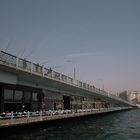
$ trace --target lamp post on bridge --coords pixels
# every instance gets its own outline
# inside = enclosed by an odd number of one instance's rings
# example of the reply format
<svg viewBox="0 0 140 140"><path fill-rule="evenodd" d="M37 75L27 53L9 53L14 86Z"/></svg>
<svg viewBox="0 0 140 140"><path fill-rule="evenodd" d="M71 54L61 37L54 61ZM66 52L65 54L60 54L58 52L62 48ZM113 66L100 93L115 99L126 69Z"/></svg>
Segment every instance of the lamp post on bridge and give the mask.
<svg viewBox="0 0 140 140"><path fill-rule="evenodd" d="M76 80L76 68L74 66L74 80Z"/></svg>
<svg viewBox="0 0 140 140"><path fill-rule="evenodd" d="M74 65L73 72L73 77L75 81L76 79L76 70L75 63L71 60L67 60L64 62L72 63ZM56 68L60 68L64 66L63 65L60 65L56 66L51 66L50 69L52 70ZM39 64L43 65L47 63L49 62L47 61L45 61Z"/></svg>
<svg viewBox="0 0 140 140"><path fill-rule="evenodd" d="M74 65L73 73L73 77L75 81L76 79L76 68L74 62L71 60L66 60L66 62L71 63Z"/></svg>

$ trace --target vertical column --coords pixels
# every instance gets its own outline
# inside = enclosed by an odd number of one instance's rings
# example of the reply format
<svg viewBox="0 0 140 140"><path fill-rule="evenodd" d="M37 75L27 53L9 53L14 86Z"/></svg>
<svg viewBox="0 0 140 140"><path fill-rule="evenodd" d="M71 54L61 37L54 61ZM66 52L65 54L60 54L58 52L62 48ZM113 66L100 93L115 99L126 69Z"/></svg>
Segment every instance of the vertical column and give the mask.
<svg viewBox="0 0 140 140"><path fill-rule="evenodd" d="M62 74L60 72L59 79L61 82L62 80Z"/></svg>
<svg viewBox="0 0 140 140"><path fill-rule="evenodd" d="M25 93L24 92L26 91L23 91L22 98L22 106L21 111L24 112L25 110L25 102L24 104L25 100Z"/></svg>
<svg viewBox="0 0 140 140"><path fill-rule="evenodd" d="M30 102L31 106L30 107L30 111L34 110L33 109L33 100L32 95L33 97L33 91L30 91L30 95L31 93L30 98Z"/></svg>
<svg viewBox="0 0 140 140"><path fill-rule="evenodd" d="M32 75L33 67L33 63L30 63L30 71Z"/></svg>
<svg viewBox="0 0 140 140"><path fill-rule="evenodd" d="M18 67L19 58L17 57L16 57L16 70Z"/></svg>
<svg viewBox="0 0 140 140"><path fill-rule="evenodd" d="M54 71L52 69L51 74L51 76L54 80Z"/></svg>
<svg viewBox="0 0 140 140"><path fill-rule="evenodd" d="M0 87L0 112L4 112L4 91L1 85Z"/></svg>
<svg viewBox="0 0 140 140"><path fill-rule="evenodd" d="M37 95L38 103L38 110L42 110L42 105L44 97L44 93L43 92L39 92Z"/></svg>
<svg viewBox="0 0 140 140"><path fill-rule="evenodd" d="M64 104L64 110L69 109L67 110L71 109L70 106L70 96L63 96Z"/></svg>
<svg viewBox="0 0 140 140"><path fill-rule="evenodd" d="M42 75L44 78L44 73L45 69L44 71L44 66L42 66Z"/></svg>

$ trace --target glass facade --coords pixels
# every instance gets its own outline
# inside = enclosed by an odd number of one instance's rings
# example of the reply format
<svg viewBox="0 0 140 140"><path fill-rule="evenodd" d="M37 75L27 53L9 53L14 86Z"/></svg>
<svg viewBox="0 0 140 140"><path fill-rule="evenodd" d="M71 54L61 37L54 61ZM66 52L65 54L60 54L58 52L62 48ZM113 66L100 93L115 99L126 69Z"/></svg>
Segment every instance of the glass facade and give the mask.
<svg viewBox="0 0 140 140"><path fill-rule="evenodd" d="M32 99L33 101L37 101L37 95L38 93L33 92L32 95Z"/></svg>
<svg viewBox="0 0 140 140"><path fill-rule="evenodd" d="M15 90L14 96L14 100L22 100L23 96L23 92L18 90Z"/></svg>
<svg viewBox="0 0 140 140"><path fill-rule="evenodd" d="M13 100L13 96L14 98L13 93L14 93L13 90L8 89L4 89L4 99L7 100Z"/></svg>
<svg viewBox="0 0 140 140"><path fill-rule="evenodd" d="M17 89L4 89L4 110L8 110L21 111L26 110L32 111L36 111L41 109L46 110L59 110L74 109L72 110L85 109L98 108L105 107L101 101L97 99L83 97L75 96L66 96L62 94L59 93L46 90L40 91L36 91L21 89L23 90L18 90L19 88ZM40 100L38 100L38 93L43 94L44 94L44 98L43 98ZM22 106L24 105L25 107L23 108Z"/></svg>
<svg viewBox="0 0 140 140"><path fill-rule="evenodd" d="M30 101L31 97L31 92L27 91L26 91L24 93L24 100L26 101Z"/></svg>
<svg viewBox="0 0 140 140"><path fill-rule="evenodd" d="M45 90L43 90L44 95L43 104L43 109L46 110L59 110L63 109L63 96L57 93Z"/></svg>

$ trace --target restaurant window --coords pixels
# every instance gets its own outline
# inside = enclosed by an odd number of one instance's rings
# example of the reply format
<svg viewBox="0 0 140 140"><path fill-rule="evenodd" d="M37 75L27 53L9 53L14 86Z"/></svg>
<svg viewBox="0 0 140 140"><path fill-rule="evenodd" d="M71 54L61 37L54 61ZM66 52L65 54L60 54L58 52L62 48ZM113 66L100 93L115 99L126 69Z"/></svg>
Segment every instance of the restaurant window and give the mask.
<svg viewBox="0 0 140 140"><path fill-rule="evenodd" d="M37 95L38 93L33 92L32 95L32 99L33 101L37 101Z"/></svg>
<svg viewBox="0 0 140 140"><path fill-rule="evenodd" d="M27 91L24 92L24 97L25 101L29 101L31 98L31 92Z"/></svg>
<svg viewBox="0 0 140 140"><path fill-rule="evenodd" d="M13 100L13 90L8 89L4 89L4 99L11 100Z"/></svg>
<svg viewBox="0 0 140 140"><path fill-rule="evenodd" d="M15 100L22 100L23 92L21 91L15 90L14 99Z"/></svg>

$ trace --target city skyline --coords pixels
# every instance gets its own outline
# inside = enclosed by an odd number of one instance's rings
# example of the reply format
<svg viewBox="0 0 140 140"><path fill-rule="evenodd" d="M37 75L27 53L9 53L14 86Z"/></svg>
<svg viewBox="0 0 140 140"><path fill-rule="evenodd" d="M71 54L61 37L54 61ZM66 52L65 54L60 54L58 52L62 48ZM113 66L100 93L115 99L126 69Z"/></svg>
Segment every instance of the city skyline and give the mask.
<svg viewBox="0 0 140 140"><path fill-rule="evenodd" d="M140 20L139 15L140 11L139 7L140 3L138 0L120 0L116 1L108 0L104 1L80 0L75 1L73 0L69 1L63 0L56 1L56 0L39 1L35 0L26 1L14 0L13 1L7 0L1 0L0 3L0 43L0 48L3 50L18 56L43 65L47 67L51 67L56 71L60 72L73 77L74 73L74 67L76 70L76 79L92 84L100 88L103 88L108 91L115 92L119 92L123 90L130 90L128 89L140 90L140 73L139 75L140 67L139 59L140 61L140 46L139 48L140 40Z"/></svg>

